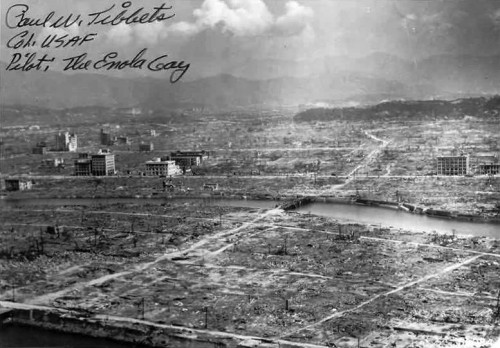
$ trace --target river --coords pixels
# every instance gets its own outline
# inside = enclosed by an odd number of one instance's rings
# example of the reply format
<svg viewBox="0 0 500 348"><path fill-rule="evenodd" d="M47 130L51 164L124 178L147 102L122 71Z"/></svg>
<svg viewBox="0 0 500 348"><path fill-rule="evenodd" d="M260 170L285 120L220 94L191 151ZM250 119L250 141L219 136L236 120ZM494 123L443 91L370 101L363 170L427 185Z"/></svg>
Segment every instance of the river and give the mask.
<svg viewBox="0 0 500 348"><path fill-rule="evenodd" d="M309 213L344 220L407 230L444 233L448 234L455 233L461 235L484 236L494 238L500 238L500 224L456 220L444 218L430 217L426 215L413 214L390 208L334 203L323 203L317 202L300 207L297 211L301 213ZM206 204L252 208L273 208L281 202L266 200L248 200L213 198L172 198L168 199L160 198L106 198L92 199L82 198L26 199L0 199L0 208L18 208L31 205L42 205L58 206L81 205L95 207L111 204L161 204L171 202L181 202L190 203L205 202Z"/></svg>
<svg viewBox="0 0 500 348"><path fill-rule="evenodd" d="M444 218L432 217L425 215L413 214L400 210L388 208L369 206L343 204L333 203L320 203L318 202L300 207L297 211L303 213L309 213L317 215L331 217L337 219L344 219L356 222L398 228L420 232L424 231L429 232L435 231L439 233L452 234L454 229L456 234L463 235L484 236L494 238L500 238L500 224L477 222L473 222Z"/></svg>
<svg viewBox="0 0 500 348"><path fill-rule="evenodd" d="M118 342L109 339L95 338L88 336L65 333L28 326L14 325L5 325L0 327L0 348L16 348L20 347L27 348L100 348L142 348L143 346Z"/></svg>

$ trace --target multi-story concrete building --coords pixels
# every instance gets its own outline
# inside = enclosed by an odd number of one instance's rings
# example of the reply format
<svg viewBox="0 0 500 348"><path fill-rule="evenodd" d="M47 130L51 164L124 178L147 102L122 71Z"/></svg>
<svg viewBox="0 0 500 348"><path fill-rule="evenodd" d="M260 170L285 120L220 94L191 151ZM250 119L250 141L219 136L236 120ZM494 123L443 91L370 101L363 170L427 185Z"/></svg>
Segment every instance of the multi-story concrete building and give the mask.
<svg viewBox="0 0 500 348"><path fill-rule="evenodd" d="M109 150L100 150L98 153L91 156L92 165L92 174L96 176L107 176L115 174L115 158L114 154L110 153Z"/></svg>
<svg viewBox="0 0 500 348"><path fill-rule="evenodd" d="M75 176L88 176L92 175L97 176L107 176L114 175L116 171L115 168L115 158L113 154L106 150L100 150L98 154L89 155L85 153L79 154L79 158L75 160L74 165L75 165L74 170Z"/></svg>
<svg viewBox="0 0 500 348"><path fill-rule="evenodd" d="M177 175L181 174L181 170L178 165L176 165L175 161L171 160L163 160L159 158L156 158L151 161L146 162L146 167L145 174L148 176L170 176Z"/></svg>
<svg viewBox="0 0 500 348"><path fill-rule="evenodd" d="M441 157L437 157L436 171L437 175L446 175L450 176L465 175L469 173L469 156L443 156Z"/></svg>
<svg viewBox="0 0 500 348"><path fill-rule="evenodd" d="M76 152L77 148L77 135L73 133L71 135L68 131L63 133L59 132L55 137L55 151L63 151Z"/></svg>
<svg viewBox="0 0 500 348"><path fill-rule="evenodd" d="M175 161L177 165L178 165L182 168L187 168L200 165L202 161L209 157L209 152L203 151L178 151L176 152L171 152L169 159Z"/></svg>
<svg viewBox="0 0 500 348"><path fill-rule="evenodd" d="M114 140L109 132L104 132L104 129L101 129L100 132L100 141L101 145L109 146L114 145Z"/></svg>
<svg viewBox="0 0 500 348"><path fill-rule="evenodd" d="M131 143L130 139L126 136L120 136L118 137L117 137L115 141L116 141L117 144L130 145Z"/></svg>
<svg viewBox="0 0 500 348"><path fill-rule="evenodd" d="M32 153L35 154L39 154L43 155L47 153L47 144L44 142L40 142L33 148L32 149Z"/></svg>
<svg viewBox="0 0 500 348"><path fill-rule="evenodd" d="M78 158L74 163L74 172L75 176L88 176L92 175L92 163L91 159L87 153L80 153Z"/></svg>
<svg viewBox="0 0 500 348"><path fill-rule="evenodd" d="M500 174L500 164L496 163L491 163L489 164L480 164L478 167L478 174L483 175L496 175Z"/></svg>

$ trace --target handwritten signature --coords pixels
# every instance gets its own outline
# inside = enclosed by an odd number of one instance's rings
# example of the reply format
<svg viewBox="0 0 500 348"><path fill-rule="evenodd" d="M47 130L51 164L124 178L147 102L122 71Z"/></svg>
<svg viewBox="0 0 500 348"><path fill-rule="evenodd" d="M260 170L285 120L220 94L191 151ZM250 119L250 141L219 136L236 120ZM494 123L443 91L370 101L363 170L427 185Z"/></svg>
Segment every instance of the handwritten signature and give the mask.
<svg viewBox="0 0 500 348"><path fill-rule="evenodd" d="M154 72L170 71L170 82L174 83L180 80L189 69L190 64L183 61L168 60L168 55L165 54L148 61L144 56L147 51L147 47L139 51L132 59L118 60L118 52L112 52L105 54L102 58L95 60L89 59L87 53L82 54L67 58L62 60L65 64L63 71L87 71L91 69L98 70L104 70L143 69L145 66L147 70ZM37 58L36 53L27 54L23 56L21 53L15 53L6 69L8 71L23 71L38 70L47 71L49 64L53 62L55 58L49 58L46 54L41 58Z"/></svg>
<svg viewBox="0 0 500 348"><path fill-rule="evenodd" d="M54 10L43 16L33 16L28 5L23 3L19 3L9 7L5 15L6 26L10 29L24 28L8 40L6 47L15 50L29 49L37 46L42 49L65 48L79 47L95 40L98 35L96 32L84 34L84 36L54 33L44 35L41 39L35 36L32 27L67 28L75 25L77 26L118 25L123 23L127 25L134 24L138 25L164 21L176 16L171 11L173 6L168 6L164 3L146 11L144 7L132 9L132 1L125 1L119 6L114 4L103 10L84 15L75 13L60 16ZM170 72L170 83L178 82L189 69L190 64L183 61L170 60L168 55L164 54L152 59L146 58L147 48L143 48L131 59L122 59L117 52L107 53L97 58L89 57L88 52L62 59L63 71L109 70L140 69L146 69L153 72ZM17 52L12 54L11 60L6 69L8 71L46 71L54 65L56 58L40 51L23 53Z"/></svg>
<svg viewBox="0 0 500 348"><path fill-rule="evenodd" d="M58 16L54 10L42 17L30 17L29 11L30 7L26 4L14 4L7 9L5 16L5 22L7 27L11 29L26 27L48 27L57 28L62 27L66 28L75 25L81 26L86 23L87 26L96 25L110 25L114 26L122 23L129 24L144 24L164 21L174 17L175 13L168 13L172 8L172 6L168 6L164 3L158 6L153 7L151 11L148 11L143 7L133 10L130 9L132 1L125 1L118 8L115 3L107 9L87 14L88 21L84 24L84 15L71 13L64 16ZM114 13L115 8L121 9L119 13Z"/></svg>

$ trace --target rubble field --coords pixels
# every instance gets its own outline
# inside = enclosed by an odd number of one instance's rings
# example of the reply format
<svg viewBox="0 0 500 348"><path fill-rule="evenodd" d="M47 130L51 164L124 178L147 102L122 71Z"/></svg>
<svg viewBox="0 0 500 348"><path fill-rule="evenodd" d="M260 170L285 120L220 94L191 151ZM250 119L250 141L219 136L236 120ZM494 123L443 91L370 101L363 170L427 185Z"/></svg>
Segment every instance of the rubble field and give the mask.
<svg viewBox="0 0 500 348"><path fill-rule="evenodd" d="M468 347L486 347L499 338L500 244L498 240L402 231L339 221L329 218L274 209L220 207L202 203L171 202L167 204L101 203L99 207L34 205L1 211L0 256L0 300L72 310L90 316L125 317L188 328L258 337L274 342L280 340L334 347L443 347L462 344Z"/></svg>

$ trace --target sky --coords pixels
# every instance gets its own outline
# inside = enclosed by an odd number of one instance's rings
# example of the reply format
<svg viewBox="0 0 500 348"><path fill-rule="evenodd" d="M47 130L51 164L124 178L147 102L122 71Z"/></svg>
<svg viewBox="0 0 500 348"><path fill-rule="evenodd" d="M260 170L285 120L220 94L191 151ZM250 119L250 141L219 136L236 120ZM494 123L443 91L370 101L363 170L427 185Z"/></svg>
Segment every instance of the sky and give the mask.
<svg viewBox="0 0 500 348"><path fill-rule="evenodd" d="M56 15L81 14L86 20L89 13L103 10L114 4L113 14L117 14L125 1L91 0L2 0L0 6L2 12L0 59L8 63L14 52L35 52L39 54L48 51L37 46L15 51L6 47L8 40L28 28L40 42L49 34L84 36L89 33L97 33L95 40L76 48L54 49L49 50L58 60L86 52L89 57L98 57L114 51L124 58L131 58L143 48L148 48L147 55L151 57L166 54L173 60L183 60L191 63L194 76L223 73L227 67L243 64L249 61L284 60L300 61L307 64L327 56L362 57L377 52L389 53L404 59L412 60L443 54L492 55L500 53L500 1L496 0L172 0L132 0L128 12L143 7L145 12L151 12L153 7L165 4L173 8L165 13L176 15L168 20L146 24L121 24L114 26L73 26L66 28L31 27L10 29L6 25L8 20L15 23L16 10L6 13L13 4L25 4L29 6L27 16L31 18L43 18L51 11L55 11Z"/></svg>

